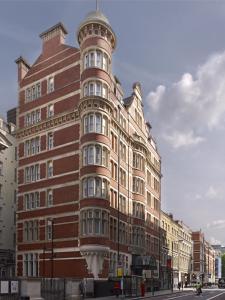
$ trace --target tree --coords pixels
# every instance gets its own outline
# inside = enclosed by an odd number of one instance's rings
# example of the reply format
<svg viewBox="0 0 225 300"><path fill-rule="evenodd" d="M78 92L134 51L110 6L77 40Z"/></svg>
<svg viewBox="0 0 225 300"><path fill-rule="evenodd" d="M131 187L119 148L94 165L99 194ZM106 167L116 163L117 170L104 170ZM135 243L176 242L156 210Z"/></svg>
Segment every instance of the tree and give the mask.
<svg viewBox="0 0 225 300"><path fill-rule="evenodd" d="M225 277L225 254L223 254L222 257L222 277Z"/></svg>

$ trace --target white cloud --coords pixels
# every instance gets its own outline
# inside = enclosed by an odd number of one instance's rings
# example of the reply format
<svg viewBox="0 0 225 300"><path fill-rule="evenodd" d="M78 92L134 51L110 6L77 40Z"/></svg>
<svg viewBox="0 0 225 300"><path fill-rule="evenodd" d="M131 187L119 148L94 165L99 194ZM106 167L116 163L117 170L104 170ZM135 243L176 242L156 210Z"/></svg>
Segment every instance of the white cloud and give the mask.
<svg viewBox="0 0 225 300"><path fill-rule="evenodd" d="M175 149L177 148L190 146L199 144L200 143L204 141L204 138L203 138L199 136L194 136L194 132L191 130L192 131L184 132L173 131L171 135L164 135L164 139L168 141Z"/></svg>
<svg viewBox="0 0 225 300"><path fill-rule="evenodd" d="M150 102L153 109L156 110L158 109L160 104L160 100L162 99L164 94L166 90L165 86L160 85L160 86L157 87L156 92L150 92L148 96Z"/></svg>
<svg viewBox="0 0 225 300"><path fill-rule="evenodd" d="M220 128L224 125L225 115L225 52L223 52L212 56L202 65L197 68L195 76L189 73L184 73L180 80L176 82L167 88L161 85L157 87L155 91L151 91L147 97L147 103L153 112L154 116L159 120L158 125L161 135L176 149L187 146L193 145L197 145L205 139L206 132L216 128Z"/></svg>
<svg viewBox="0 0 225 300"><path fill-rule="evenodd" d="M210 241L209 241L211 245L221 245L222 244L220 240L219 240L214 237L210 237Z"/></svg>
<svg viewBox="0 0 225 300"><path fill-rule="evenodd" d="M210 186L208 190L207 191L205 196L210 199L214 199L222 197L221 196L221 192L220 190L215 188L216 187Z"/></svg>
<svg viewBox="0 0 225 300"><path fill-rule="evenodd" d="M216 220L212 222L207 224L207 228L222 229L224 229L225 227L225 219L219 219L221 220Z"/></svg>

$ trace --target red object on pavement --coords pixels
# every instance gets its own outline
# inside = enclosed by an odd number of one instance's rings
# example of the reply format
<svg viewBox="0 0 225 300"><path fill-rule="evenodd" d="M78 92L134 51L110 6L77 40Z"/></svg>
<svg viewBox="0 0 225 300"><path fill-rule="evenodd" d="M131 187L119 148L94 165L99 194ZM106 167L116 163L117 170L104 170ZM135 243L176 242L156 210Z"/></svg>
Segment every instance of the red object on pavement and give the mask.
<svg viewBox="0 0 225 300"><path fill-rule="evenodd" d="M144 297L145 295L145 285L143 281L141 284L141 296Z"/></svg>

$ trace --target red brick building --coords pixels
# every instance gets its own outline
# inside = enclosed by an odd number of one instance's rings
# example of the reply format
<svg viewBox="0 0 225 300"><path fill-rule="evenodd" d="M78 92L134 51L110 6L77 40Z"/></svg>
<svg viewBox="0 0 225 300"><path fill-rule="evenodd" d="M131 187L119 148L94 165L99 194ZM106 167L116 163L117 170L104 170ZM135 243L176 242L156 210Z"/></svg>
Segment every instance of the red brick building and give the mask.
<svg viewBox="0 0 225 300"><path fill-rule="evenodd" d="M98 277L105 278L116 273L117 266L122 266L125 274L131 274L132 258L144 255L154 255L158 261L159 244L160 179L161 175L160 158L150 132L150 125L144 121L141 87L139 83L134 84L131 96L125 99L119 81L112 73L112 54L116 47L116 37L106 17L98 11L89 14L79 27L77 33L79 49L65 44L66 29L60 22L40 35L43 44L42 52L31 67L22 57L17 59L18 71L19 95L18 135L19 147L17 235L17 275L22 276L85 277Z"/></svg>

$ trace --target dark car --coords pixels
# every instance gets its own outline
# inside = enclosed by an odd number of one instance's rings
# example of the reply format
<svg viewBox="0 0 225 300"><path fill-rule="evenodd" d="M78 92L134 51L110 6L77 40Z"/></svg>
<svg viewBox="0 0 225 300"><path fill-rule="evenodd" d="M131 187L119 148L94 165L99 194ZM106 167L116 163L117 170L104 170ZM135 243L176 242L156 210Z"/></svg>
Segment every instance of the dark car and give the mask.
<svg viewBox="0 0 225 300"><path fill-rule="evenodd" d="M225 288L225 278L220 278L218 281L218 288Z"/></svg>

